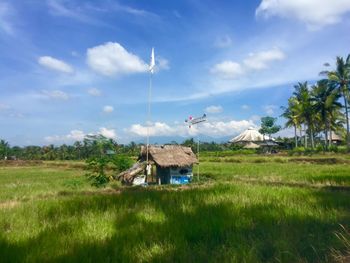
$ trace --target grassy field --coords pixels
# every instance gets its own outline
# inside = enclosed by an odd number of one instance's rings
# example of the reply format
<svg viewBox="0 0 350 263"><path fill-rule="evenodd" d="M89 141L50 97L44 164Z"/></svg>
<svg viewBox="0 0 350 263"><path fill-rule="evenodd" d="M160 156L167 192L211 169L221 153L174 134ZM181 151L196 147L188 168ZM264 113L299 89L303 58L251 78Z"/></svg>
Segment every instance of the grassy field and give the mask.
<svg viewBox="0 0 350 263"><path fill-rule="evenodd" d="M187 186L154 186L145 188L123 187L115 183L103 189L96 189L89 185L80 164L49 162L33 166L7 167L0 167L0 262L332 262L350 259L345 257L350 250L346 243L350 238L347 232L350 228L350 158L345 156L281 157L241 156L205 156L200 166L201 174L200 181Z"/></svg>

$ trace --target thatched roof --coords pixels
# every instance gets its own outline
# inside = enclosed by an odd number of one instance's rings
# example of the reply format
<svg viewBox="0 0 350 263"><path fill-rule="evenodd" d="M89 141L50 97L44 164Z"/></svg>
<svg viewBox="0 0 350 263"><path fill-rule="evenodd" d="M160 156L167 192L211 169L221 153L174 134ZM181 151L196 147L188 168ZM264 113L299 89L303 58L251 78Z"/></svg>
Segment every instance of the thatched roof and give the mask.
<svg viewBox="0 0 350 263"><path fill-rule="evenodd" d="M149 146L149 159L155 163L159 166L164 168L167 167L184 167L192 165L198 162L196 156L192 151L190 147L186 147L177 145L165 145L163 146ZM146 147L143 146L141 149L141 159L144 160L146 159Z"/></svg>
<svg viewBox="0 0 350 263"><path fill-rule="evenodd" d="M331 138L332 136L331 140L334 141L341 141L339 142L343 141L342 137L338 134L333 132L332 133Z"/></svg>

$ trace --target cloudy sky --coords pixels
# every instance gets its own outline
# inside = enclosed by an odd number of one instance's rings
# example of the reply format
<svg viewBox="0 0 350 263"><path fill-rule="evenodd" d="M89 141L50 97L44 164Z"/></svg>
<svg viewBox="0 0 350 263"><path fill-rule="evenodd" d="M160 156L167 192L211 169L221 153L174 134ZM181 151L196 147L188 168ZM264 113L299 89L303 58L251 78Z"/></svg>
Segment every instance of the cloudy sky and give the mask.
<svg viewBox="0 0 350 263"><path fill-rule="evenodd" d="M0 118L1 124L0 137L9 141L11 145L50 144L70 143L82 139L87 133L102 134L123 143L142 141L146 133L147 99L149 80L148 66L150 59L151 47L155 48L157 70L153 76L152 113L150 133L155 141L159 138L188 138L199 133L203 136L218 138L232 136L249 127L259 125L259 117L268 115L278 117L280 113L280 106L285 105L295 83L299 81L316 81L325 61L333 65L336 55L346 56L350 51L350 0L267 0L235 1L193 0L182 1L48 0L0 0ZM200 116L207 112L208 122L190 129L183 123L190 116Z"/></svg>

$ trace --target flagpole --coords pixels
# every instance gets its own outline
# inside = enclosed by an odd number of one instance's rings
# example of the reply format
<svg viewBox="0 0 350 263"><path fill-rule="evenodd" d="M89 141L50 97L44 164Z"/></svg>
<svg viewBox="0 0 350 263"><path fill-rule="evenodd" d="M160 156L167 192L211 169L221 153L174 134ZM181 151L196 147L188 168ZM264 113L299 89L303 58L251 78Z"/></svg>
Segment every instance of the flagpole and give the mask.
<svg viewBox="0 0 350 263"><path fill-rule="evenodd" d="M149 83L148 100L148 106L147 123L147 138L146 151L147 149L146 158L147 163L148 165L149 157L149 133L151 118L151 105L152 87L152 71L150 74Z"/></svg>
<svg viewBox="0 0 350 263"><path fill-rule="evenodd" d="M149 164L149 143L151 119L151 106L152 88L152 77L154 72L155 62L154 52L154 48L152 48L151 54L150 69L149 67L150 72L149 85L148 97L147 122L147 131L146 150L146 154L147 168Z"/></svg>

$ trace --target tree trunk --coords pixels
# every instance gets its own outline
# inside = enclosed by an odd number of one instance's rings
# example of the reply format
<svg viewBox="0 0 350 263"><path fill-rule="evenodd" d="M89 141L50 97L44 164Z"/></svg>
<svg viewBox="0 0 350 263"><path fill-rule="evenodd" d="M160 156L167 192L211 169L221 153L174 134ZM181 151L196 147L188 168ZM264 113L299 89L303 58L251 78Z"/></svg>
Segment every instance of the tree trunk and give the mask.
<svg viewBox="0 0 350 263"><path fill-rule="evenodd" d="M310 128L310 136L311 144L311 148L314 149L314 137L313 130L314 129Z"/></svg>
<svg viewBox="0 0 350 263"><path fill-rule="evenodd" d="M329 144L328 139L328 122L326 122L326 126L324 131L325 135L325 149L328 150L328 142Z"/></svg>
<svg viewBox="0 0 350 263"><path fill-rule="evenodd" d="M328 144L329 142L329 147L333 146L332 145L332 130L330 127L329 131L330 135L329 137L329 141Z"/></svg>
<svg viewBox="0 0 350 263"><path fill-rule="evenodd" d="M304 140L304 147L307 148L308 146L307 142L308 144L307 139L307 129L305 124L304 127L304 131L305 129L304 137L305 135Z"/></svg>
<svg viewBox="0 0 350 263"><path fill-rule="evenodd" d="M346 121L346 127L347 131L346 135L347 149L349 153L350 151L350 144L349 123L348 106L346 94L345 92L346 86L344 86L342 91L344 100L345 111Z"/></svg>
<svg viewBox="0 0 350 263"><path fill-rule="evenodd" d="M295 139L295 148L299 147L298 146L297 130L297 129L296 125L294 125L294 129Z"/></svg>

